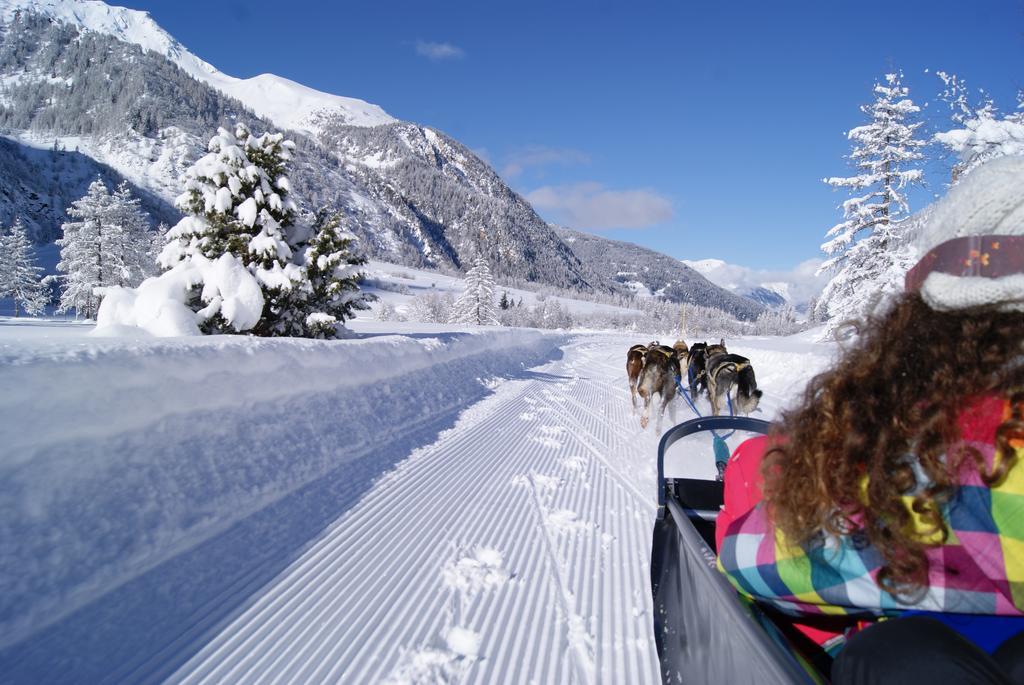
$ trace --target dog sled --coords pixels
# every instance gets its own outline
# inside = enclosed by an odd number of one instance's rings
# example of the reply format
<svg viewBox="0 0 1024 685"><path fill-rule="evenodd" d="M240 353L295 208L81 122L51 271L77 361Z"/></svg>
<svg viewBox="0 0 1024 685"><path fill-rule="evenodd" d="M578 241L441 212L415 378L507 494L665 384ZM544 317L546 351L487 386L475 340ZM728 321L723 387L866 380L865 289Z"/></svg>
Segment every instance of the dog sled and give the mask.
<svg viewBox="0 0 1024 685"><path fill-rule="evenodd" d="M767 433L768 422L745 417L715 416L695 419L677 425L664 434L658 448L658 513L654 528L651 559L651 576L654 606L654 630L663 683L827 683L812 661L817 656L809 651L805 655L798 647L799 637L783 617L740 596L717 569L714 526L723 498L722 481L666 476L666 457L671 447L688 437L704 448L709 433L714 439L716 459L721 460L721 445L727 432L734 445L754 434ZM678 448L672 454L673 464L700 457Z"/></svg>

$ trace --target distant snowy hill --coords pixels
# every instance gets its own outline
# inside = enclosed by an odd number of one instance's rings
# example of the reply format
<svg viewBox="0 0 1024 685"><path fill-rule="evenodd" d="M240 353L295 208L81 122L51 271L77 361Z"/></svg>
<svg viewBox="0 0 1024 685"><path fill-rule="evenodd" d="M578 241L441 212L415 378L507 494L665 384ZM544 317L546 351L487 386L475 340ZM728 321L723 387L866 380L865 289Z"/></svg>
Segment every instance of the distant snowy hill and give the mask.
<svg viewBox="0 0 1024 685"><path fill-rule="evenodd" d="M157 24L147 12L112 6L98 0L0 0L0 21L9 22L18 11L30 12L113 37L121 41L134 44L164 56L193 77L238 100L256 113L283 128L310 133L316 132L312 122L315 116L327 114L344 118L350 125L373 126L397 121L378 106L358 99L327 94L272 74L263 74L247 79L240 79L225 74L193 54Z"/></svg>
<svg viewBox="0 0 1024 685"><path fill-rule="evenodd" d="M678 303L688 303L718 308L728 312L740 319L753 320L763 311L764 307L748 298L742 297L714 283L690 266L661 253L630 243L616 241L558 226L557 232L583 262L590 264L601 276L613 280L637 293L648 294Z"/></svg>
<svg viewBox="0 0 1024 685"><path fill-rule="evenodd" d="M789 305L802 311L809 301L819 294L828 277L815 276L815 272L822 261L818 259L806 260L790 271L779 271L759 270L731 264L719 259L681 260L684 264L696 270L712 282L733 292L772 308Z"/></svg>

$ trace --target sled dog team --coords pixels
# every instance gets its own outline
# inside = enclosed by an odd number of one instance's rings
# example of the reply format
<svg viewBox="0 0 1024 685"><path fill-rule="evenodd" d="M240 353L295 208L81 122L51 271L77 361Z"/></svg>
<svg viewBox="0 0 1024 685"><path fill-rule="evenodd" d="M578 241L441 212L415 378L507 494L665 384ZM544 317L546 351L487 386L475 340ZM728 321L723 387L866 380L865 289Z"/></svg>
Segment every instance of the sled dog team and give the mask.
<svg viewBox="0 0 1024 685"><path fill-rule="evenodd" d="M737 411L748 415L756 409L762 393L757 387L754 371L749 358L728 353L723 338L718 344L696 343L689 347L681 339L670 347L654 341L646 345L633 345L627 352L626 368L634 413L637 408L637 394L643 401L643 410L640 421L643 428L648 427L653 396L656 392L661 400L656 421L659 432L665 409L669 410L671 420L675 423L675 406L673 402L677 393L677 382L682 383L685 368L690 398L695 401L699 393L705 393L709 398L713 415L720 414L724 403L731 401Z"/></svg>

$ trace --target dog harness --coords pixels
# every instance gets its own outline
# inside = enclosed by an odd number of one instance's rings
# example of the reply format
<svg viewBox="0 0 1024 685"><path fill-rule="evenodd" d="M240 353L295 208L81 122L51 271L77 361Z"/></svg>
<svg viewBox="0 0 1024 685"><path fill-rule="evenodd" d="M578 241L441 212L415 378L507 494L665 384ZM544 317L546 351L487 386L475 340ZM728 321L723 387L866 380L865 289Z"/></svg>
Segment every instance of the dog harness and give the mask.
<svg viewBox="0 0 1024 685"><path fill-rule="evenodd" d="M717 383L719 373L727 366L733 366L736 372L738 373L751 365L749 359L744 361L732 361L724 362L716 367L712 375Z"/></svg>

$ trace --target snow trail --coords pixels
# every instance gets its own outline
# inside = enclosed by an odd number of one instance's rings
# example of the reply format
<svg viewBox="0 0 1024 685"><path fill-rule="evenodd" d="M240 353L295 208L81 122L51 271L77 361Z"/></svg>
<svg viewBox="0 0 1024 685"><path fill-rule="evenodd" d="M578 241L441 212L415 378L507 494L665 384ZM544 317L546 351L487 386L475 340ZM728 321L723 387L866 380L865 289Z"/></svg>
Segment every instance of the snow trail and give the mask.
<svg viewBox="0 0 1024 685"><path fill-rule="evenodd" d="M656 432L641 430L630 404L624 369L625 350L636 340L623 335L579 334L565 340L509 339L509 349L486 333L484 357L470 355L473 340L429 338L402 348L407 358L380 394L361 398L362 410L389 407L352 435L343 422L309 424L302 436L311 445L338 444L333 471L323 462L299 472L309 483L264 467L245 473L267 455L247 455L236 464L263 492L272 472L288 486L276 500L254 513L211 508L201 528L222 531L151 568L103 595L82 599L85 607L0 652L0 668L16 681L172 682L221 683L387 682L400 685L442 682L660 683L652 630L649 555L656 500ZM827 349L789 349L778 341L737 340L737 351L753 358L764 393L764 416L769 418L796 393L807 373L826 363ZM116 402L132 404L131 420L110 425L112 443L88 419L68 419L75 439L98 456L104 447L129 453L146 442L125 437L163 427L155 439L164 440L178 419L149 415L130 375L110 380ZM312 354L317 348L203 342L183 355L226 355L239 363L222 378L238 386L255 385L257 402L297 401L296 388L254 384L258 370L289 373L278 354ZM47 375L67 368L77 378L97 377L121 354L117 345L95 352L40 358ZM355 366L332 394L309 405L307 414L332 417L353 413ZM158 372L161 354L177 359L175 348L141 342L144 352L132 365L143 375ZM326 359L305 359L292 379L321 392ZM172 476L240 478L235 472L209 470L210 455L197 451L201 469L190 475L186 460L173 461ZM683 468L714 475L709 449L689 450ZM513 362L515 345L534 360L557 359L526 370ZM358 349L362 358L378 349L364 342L336 345L331 354ZM203 398L202 410L227 405L224 393ZM302 451L293 447L277 468L294 468ZM64 399L45 397L49 407L85 397L82 389ZM213 417L198 427L213 437L221 429ZM201 378L197 371L178 371L179 383ZM458 379L479 368L487 382ZM173 397L152 402L152 412L163 411ZM34 364L37 357L13 350L12 357ZM384 403L398 392L408 408ZM46 457L54 436L36 448ZM680 401L677 420L692 417ZM235 450L252 450L255 443L242 442ZM175 456L165 445L160 461ZM226 420L249 425L230 412ZM544 350L556 343L561 357ZM40 457L12 462L35 465Z"/></svg>
<svg viewBox="0 0 1024 685"><path fill-rule="evenodd" d="M657 663L650 623L650 596L647 563L654 510L654 469L632 469L654 458L655 435L641 432L630 414L627 391L616 382L623 372L602 360L619 338L597 341L585 335L565 348L565 358L498 386L496 394L467 411L455 428L399 465L326 531L322 539L264 590L260 598L225 627L171 678L179 682L417 681L441 673L461 682L658 682ZM499 549L509 579L464 599L462 610L451 610L451 586L444 580L454 549ZM479 637L478 657L451 653L444 639L456 627ZM576 517L565 527L551 521L556 512L570 512Z"/></svg>

